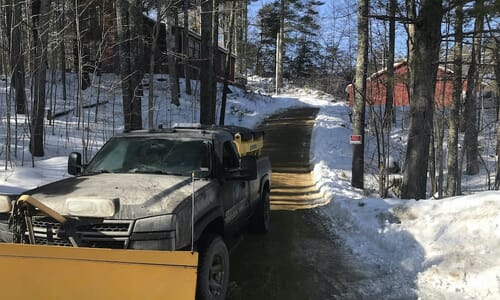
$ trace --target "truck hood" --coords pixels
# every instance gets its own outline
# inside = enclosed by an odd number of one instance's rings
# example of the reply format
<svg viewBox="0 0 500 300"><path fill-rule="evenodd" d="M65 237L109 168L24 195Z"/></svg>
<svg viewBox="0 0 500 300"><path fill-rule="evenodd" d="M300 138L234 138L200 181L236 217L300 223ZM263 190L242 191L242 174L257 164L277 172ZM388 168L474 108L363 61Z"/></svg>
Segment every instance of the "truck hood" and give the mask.
<svg viewBox="0 0 500 300"><path fill-rule="evenodd" d="M141 174L101 174L89 176L72 177L37 188L26 193L32 196L54 210L62 214L66 200L72 198L87 199L119 199L119 209L113 217L115 219L134 219L156 215L172 213L180 205L182 201L190 197L192 193L191 177L167 175ZM195 195L211 181L208 180L195 181Z"/></svg>

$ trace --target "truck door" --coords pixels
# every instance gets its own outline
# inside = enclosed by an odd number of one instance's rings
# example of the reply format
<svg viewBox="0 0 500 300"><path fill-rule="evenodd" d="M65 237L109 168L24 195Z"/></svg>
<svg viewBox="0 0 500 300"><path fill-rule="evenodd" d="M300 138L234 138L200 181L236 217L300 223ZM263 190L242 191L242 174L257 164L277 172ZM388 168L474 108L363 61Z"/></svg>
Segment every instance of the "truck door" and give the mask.
<svg viewBox="0 0 500 300"><path fill-rule="evenodd" d="M223 189L225 210L226 214L226 220L230 226L239 226L241 222L245 221L249 197L248 193L249 187L247 181L236 179L232 179L230 180L225 180ZM226 141L223 145L223 167L226 174L239 168L239 158L236 152L236 150L232 141Z"/></svg>

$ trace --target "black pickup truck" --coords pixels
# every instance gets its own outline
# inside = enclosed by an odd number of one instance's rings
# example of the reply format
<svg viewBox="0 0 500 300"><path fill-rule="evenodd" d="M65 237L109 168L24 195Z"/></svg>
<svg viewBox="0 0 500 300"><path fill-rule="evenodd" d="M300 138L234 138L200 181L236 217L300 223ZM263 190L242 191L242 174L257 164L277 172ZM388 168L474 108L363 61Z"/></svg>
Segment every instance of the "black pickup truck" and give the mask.
<svg viewBox="0 0 500 300"><path fill-rule="evenodd" d="M201 299L224 299L229 278L229 255L224 239L239 233L248 226L259 232L266 232L269 228L269 197L271 174L269 158L260 155L257 143L249 146L255 151L241 154L235 136L242 143L263 139L262 133L239 127L190 127L134 131L114 136L100 149L89 163L84 165L80 153L72 152L68 160L68 172L75 176L25 192L62 215L72 219L73 229L81 246L91 247L160 250L187 250L193 248L200 252L198 276L197 297ZM36 215L32 221L36 244L71 246L68 235L62 226L49 217ZM6 239L7 234L3 232L0 236Z"/></svg>

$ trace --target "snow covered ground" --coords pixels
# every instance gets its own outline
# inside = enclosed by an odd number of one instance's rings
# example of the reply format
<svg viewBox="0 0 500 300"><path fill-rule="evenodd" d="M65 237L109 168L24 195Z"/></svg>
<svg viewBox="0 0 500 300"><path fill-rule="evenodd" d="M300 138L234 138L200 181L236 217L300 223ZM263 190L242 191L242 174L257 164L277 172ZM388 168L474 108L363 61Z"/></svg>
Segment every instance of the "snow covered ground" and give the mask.
<svg viewBox="0 0 500 300"><path fill-rule="evenodd" d="M290 88L277 98L266 93L271 82L264 79L251 78L249 86L254 92L248 92L233 88L229 98L226 123L251 127L258 125L266 116L286 108L312 105L320 108L314 127L311 154L314 171L318 186L331 200L328 204L315 209L330 220L331 233L340 236L350 250L365 262L375 265L402 278L400 284L409 279L413 281L408 287L422 299L500 299L500 193L484 191L484 177L466 178L467 185L475 188L475 194L441 200L420 200L380 199L373 193L374 177L367 175L367 190L354 189L350 185L351 158L349 108L345 103L318 91ZM86 109L80 130L76 129L77 119L73 113L60 117L46 131L46 157L35 159L33 169L27 145L26 134L20 141L17 153L17 158L5 165L5 116L1 115L3 121L0 130L0 193L13 194L65 177L67 155L72 151L82 151L84 144L88 145L87 149L91 155L113 134L121 131L121 115L120 96L116 78L110 75L104 75L98 89L97 84L84 92L85 103L95 103L97 95L108 103L99 107L98 111L93 108ZM180 108L167 104L168 90L161 78L155 85L155 123L169 126L176 122L188 122L197 121L199 106L193 96L183 95ZM398 283L380 281L377 290L395 290L383 285L398 285ZM400 294L386 295L392 300L409 294L402 285ZM404 132L395 130L393 140L404 140ZM59 96L55 107L59 110L72 104L62 103ZM18 122L23 123L23 117L18 115ZM84 135L86 142L81 142Z"/></svg>

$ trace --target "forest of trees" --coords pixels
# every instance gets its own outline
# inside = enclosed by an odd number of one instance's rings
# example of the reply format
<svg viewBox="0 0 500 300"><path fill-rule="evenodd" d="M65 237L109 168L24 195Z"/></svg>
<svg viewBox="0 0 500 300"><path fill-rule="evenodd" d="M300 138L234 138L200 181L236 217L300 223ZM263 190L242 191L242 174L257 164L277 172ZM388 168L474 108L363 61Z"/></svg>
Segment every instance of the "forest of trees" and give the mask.
<svg viewBox="0 0 500 300"><path fill-rule="evenodd" d="M482 158L479 151L478 138L480 131L478 119L478 102L486 89L496 94L497 123L498 119L498 42L500 31L498 20L500 7L498 1L479 0L475 1L454 0L450 1L416 0L398 1L394 0L384 1L358 0L358 55L356 69L354 112L354 133L364 135L365 109L370 101L367 96L365 82L368 65L378 57L372 51L377 39L371 32L381 32L379 23L383 21L383 45L386 58L387 87L394 82L393 66L395 51L394 35L396 24L404 26L408 64L409 118L408 140L403 168L403 176L400 188L402 199L422 199L427 197L427 186L430 179L431 194L440 197L461 194L461 174L475 175L480 172ZM390 131L393 121L393 101L392 88L387 88L384 114L369 126L374 126L378 142L379 192L385 197L391 184L387 180L387 167L390 144ZM454 82L450 108L443 109L434 103L437 72L440 67L450 70L451 78L447 79ZM364 168L363 163L364 147L353 146L353 186L363 187ZM497 175L492 188L500 188L499 169L497 164ZM445 138L447 149L443 148ZM448 171L445 179L444 169ZM463 136L462 142L458 136Z"/></svg>
<svg viewBox="0 0 500 300"><path fill-rule="evenodd" d="M500 3L494 0L467 1L463 0L371 0L345 1L311 0L268 0L255 10L255 0L9 0L0 0L0 65L2 77L8 87L4 101L7 109L2 116L6 121L5 161L10 161L12 144L17 144L17 115L28 115L29 148L33 157L44 156L44 125L50 117L52 102L50 83L51 74L60 73L63 100L73 103L79 126L85 121L80 119L83 109L82 91L90 86L90 76L110 71L121 77L120 88L123 99L124 131L154 126L152 110L154 80L144 86L147 75L157 72L169 73L169 102L179 106L181 91L189 95L193 93L190 79L181 87L179 78L199 79L200 123L205 124L223 124L227 89L222 89L220 116L216 116L217 82L242 85L249 75L274 78L276 93L280 93L285 84L318 89L333 94L339 99L346 99L345 89L348 84L354 83L353 134L364 136L367 126L376 137L379 191L385 197L393 184L387 174L391 145L390 136L396 113L393 106L394 63L403 60L408 62L408 86L410 103L408 141L401 185L401 198L426 198L429 179L432 195L451 196L461 194L461 173L472 175L480 172L482 162L478 142L479 131L477 107L479 94L486 88L495 95L498 103L500 73L498 47L500 36L499 20ZM377 114L366 92L366 80L372 73L385 68L388 77L386 100L381 114ZM449 108L443 109L435 106L434 97L438 67L452 70L453 100ZM364 145L353 145L352 186L364 188ZM77 74L78 94L69 96L66 91L66 74ZM143 101L147 101L149 109L146 123L141 110ZM500 188L500 164L492 188ZM325 29L333 24L342 24L341 28ZM145 88L149 91L147 99L143 97ZM497 141L500 150L500 134Z"/></svg>

